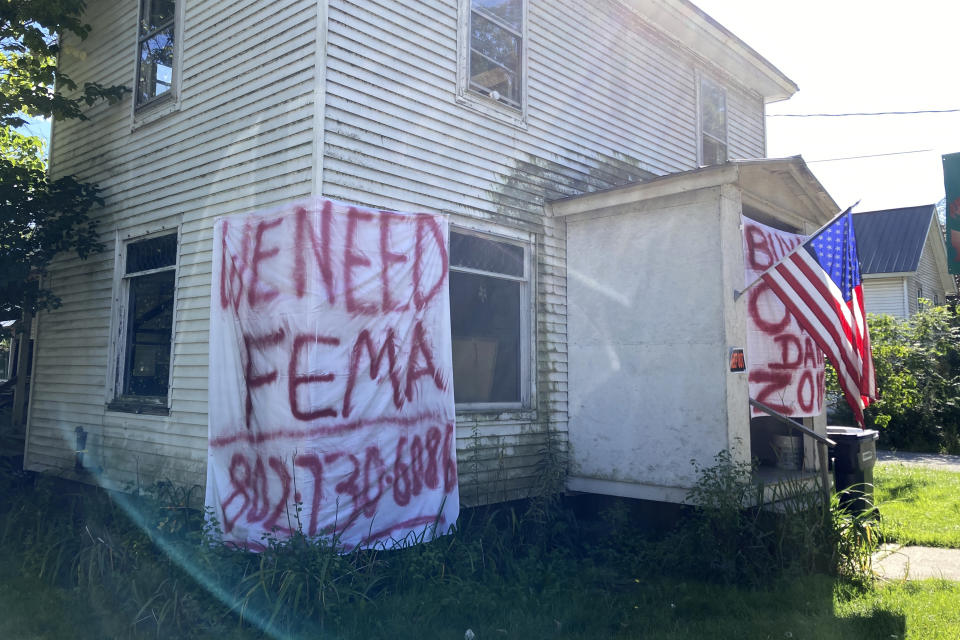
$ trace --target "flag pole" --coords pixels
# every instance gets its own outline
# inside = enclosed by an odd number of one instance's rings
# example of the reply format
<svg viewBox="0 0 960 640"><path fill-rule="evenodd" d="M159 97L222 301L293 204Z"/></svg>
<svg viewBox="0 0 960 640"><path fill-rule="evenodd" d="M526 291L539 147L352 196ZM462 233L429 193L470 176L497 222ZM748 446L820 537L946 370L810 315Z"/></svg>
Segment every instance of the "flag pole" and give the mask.
<svg viewBox="0 0 960 640"><path fill-rule="evenodd" d="M764 275L772 270L791 256L804 245L812 240L837 220L849 212L861 202L858 199L854 204L840 212L819 228L805 240L796 246L767 269L751 283L741 290L734 289L734 301L736 301L749 290L761 282Z"/></svg>

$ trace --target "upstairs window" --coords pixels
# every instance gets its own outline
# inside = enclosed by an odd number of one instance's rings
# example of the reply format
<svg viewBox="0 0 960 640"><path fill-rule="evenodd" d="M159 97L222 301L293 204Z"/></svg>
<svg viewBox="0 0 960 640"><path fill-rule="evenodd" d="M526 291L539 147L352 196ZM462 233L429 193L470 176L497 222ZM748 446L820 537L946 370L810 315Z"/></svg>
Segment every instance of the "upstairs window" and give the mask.
<svg viewBox="0 0 960 640"><path fill-rule="evenodd" d="M164 96L171 96L174 83L175 62L176 8L176 0L141 0L138 33L138 44L136 106L139 107L153 102Z"/></svg>
<svg viewBox="0 0 960 640"><path fill-rule="evenodd" d="M518 110L522 108L523 64L523 0L470 0L470 22L469 89Z"/></svg>
<svg viewBox="0 0 960 640"><path fill-rule="evenodd" d="M726 94L724 89L704 76L700 76L698 93L699 111L698 117L699 131L699 166L707 166L721 164L727 161L728 157L727 144L727 125Z"/></svg>
<svg viewBox="0 0 960 640"><path fill-rule="evenodd" d="M482 236L450 231L450 265L449 278L455 402L459 405L488 406L524 406L528 403L530 342L529 319L530 292L528 259L529 249L525 245Z"/></svg>
<svg viewBox="0 0 960 640"><path fill-rule="evenodd" d="M456 101L463 106L506 124L526 129L527 95L527 8L525 0L459 0L458 23L458 56Z"/></svg>

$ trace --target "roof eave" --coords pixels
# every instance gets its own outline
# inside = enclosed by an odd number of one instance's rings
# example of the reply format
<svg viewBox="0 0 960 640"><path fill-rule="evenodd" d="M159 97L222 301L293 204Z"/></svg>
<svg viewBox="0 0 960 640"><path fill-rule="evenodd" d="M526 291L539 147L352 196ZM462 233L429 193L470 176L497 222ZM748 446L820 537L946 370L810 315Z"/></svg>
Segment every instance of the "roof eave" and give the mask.
<svg viewBox="0 0 960 640"><path fill-rule="evenodd" d="M545 206L549 216L564 217L601 209L627 205L664 196L733 184L740 188L743 203L774 214L806 233L831 220L839 210L836 204L799 156L786 158L745 160L733 160L721 165L706 167L657 177L647 181L550 201Z"/></svg>
<svg viewBox="0 0 960 640"><path fill-rule="evenodd" d="M741 166L742 175L741 182L748 193L755 190L754 185L761 186L767 184L771 177L779 174L781 184L799 201L805 202L807 210L814 214L815 222L819 225L824 225L834 218L840 209L836 202L811 171L800 155L783 158L769 158L731 161ZM751 182L750 177L751 170L759 172Z"/></svg>
<svg viewBox="0 0 960 640"><path fill-rule="evenodd" d="M798 86L777 68L738 37L688 0L620 0L647 22L683 47L692 51L708 65L721 69L763 97L765 104L788 99L798 91Z"/></svg>

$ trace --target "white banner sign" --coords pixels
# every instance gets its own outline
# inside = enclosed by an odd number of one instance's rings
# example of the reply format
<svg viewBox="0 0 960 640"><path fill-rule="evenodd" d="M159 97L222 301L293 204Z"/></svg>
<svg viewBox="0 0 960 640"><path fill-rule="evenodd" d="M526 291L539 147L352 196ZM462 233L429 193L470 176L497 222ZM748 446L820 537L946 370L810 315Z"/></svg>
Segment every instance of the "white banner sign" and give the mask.
<svg viewBox="0 0 960 640"><path fill-rule="evenodd" d="M747 291L747 350L746 357L750 397L788 416L806 417L819 415L823 409L825 381L824 356L808 334L804 331L775 294L764 282ZM745 285L752 283L766 270L795 247L806 240L805 236L781 231L754 221L742 216L745 275ZM761 416L767 414L752 407L752 416Z"/></svg>
<svg viewBox="0 0 960 640"><path fill-rule="evenodd" d="M360 546L396 546L446 533L459 515L448 289L447 221L440 216L379 211L317 199L268 211L220 219L215 224L210 327L209 390L209 440L206 505L219 523L226 541L255 550L263 548L264 536L286 537L295 531L336 540L346 550Z"/></svg>

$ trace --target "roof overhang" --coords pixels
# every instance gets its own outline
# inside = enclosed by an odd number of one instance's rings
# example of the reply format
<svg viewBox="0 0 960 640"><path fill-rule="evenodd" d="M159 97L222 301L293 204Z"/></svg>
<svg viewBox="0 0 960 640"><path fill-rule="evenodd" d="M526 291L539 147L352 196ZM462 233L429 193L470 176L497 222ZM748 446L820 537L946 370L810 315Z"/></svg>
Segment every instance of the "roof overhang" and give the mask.
<svg viewBox="0 0 960 640"><path fill-rule="evenodd" d="M740 188L742 206L770 214L804 233L828 223L839 211L837 204L811 172L800 155L788 158L731 161L725 164L665 175L645 182L552 201L546 206L550 215L560 217L630 204L645 200L731 184Z"/></svg>
<svg viewBox="0 0 960 640"><path fill-rule="evenodd" d="M772 64L739 38L688 0L619 0L625 5L637 13L640 18L684 48L692 51L708 65L719 68L748 88L761 95L766 103L781 101L789 98L798 91L797 85Z"/></svg>

